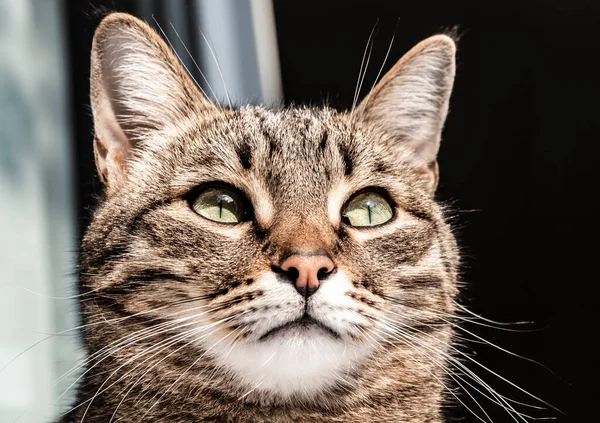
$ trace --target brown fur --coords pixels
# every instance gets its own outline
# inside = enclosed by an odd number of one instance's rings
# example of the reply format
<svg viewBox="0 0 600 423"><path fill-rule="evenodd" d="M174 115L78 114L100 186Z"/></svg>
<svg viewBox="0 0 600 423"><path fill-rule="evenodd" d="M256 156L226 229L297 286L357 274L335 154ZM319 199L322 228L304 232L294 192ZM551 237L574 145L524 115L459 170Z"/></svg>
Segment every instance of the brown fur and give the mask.
<svg viewBox="0 0 600 423"><path fill-rule="evenodd" d="M105 422L111 420L129 422L255 421L368 422L441 422L445 357L452 334L448 321L438 316L454 314L458 257L454 237L432 195L437 182L437 150L454 76L454 43L446 36L432 37L413 49L388 74L355 111L342 114L329 109L304 108L273 111L252 107L228 111L206 102L163 42L147 25L128 15L114 14L106 18L96 32L92 56L92 101L96 126L95 149L99 171L108 188L83 241L81 271L83 297L84 335L90 357L75 406L62 422ZM230 319L214 328L228 342L257 342L253 337L260 328L240 319L242 315L256 316L258 322L281 314L290 302L264 303L267 292L256 282L294 250L323 250L353 285L344 295L352 300L352 313L368 322L345 331L344 342L360 344L376 338L377 346L334 384L321 390L287 396L256 389L221 363L203 342L180 341L169 345L159 344L182 332L174 327L142 337L139 332L161 324L166 328L175 316L188 315L194 307L206 307L208 320ZM254 219L228 227L202 218L191 210L189 200L199 185L220 180L243 191L254 209ZM352 193L367 187L383 188L394 204L394 220L379 227L360 229L344 225L336 213ZM427 346L428 357L392 330L376 331L377 324L393 320ZM104 355L91 355L120 340L128 340Z"/></svg>

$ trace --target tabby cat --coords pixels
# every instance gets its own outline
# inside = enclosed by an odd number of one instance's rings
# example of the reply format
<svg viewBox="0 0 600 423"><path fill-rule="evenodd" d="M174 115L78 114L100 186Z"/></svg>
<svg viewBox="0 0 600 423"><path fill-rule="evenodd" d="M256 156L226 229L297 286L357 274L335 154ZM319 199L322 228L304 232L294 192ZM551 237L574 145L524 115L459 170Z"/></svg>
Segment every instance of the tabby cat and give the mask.
<svg viewBox="0 0 600 423"><path fill-rule="evenodd" d="M200 421L285 422L442 422L445 374L453 333L449 318L454 315L459 257L455 240L434 195L438 180L437 154L455 74L455 43L449 36L437 35L422 41L399 60L357 107L348 112L310 107L270 110L259 107L222 108L205 98L161 38L148 25L131 16L117 13L106 16L95 33L91 58L91 99L95 126L94 149L98 171L106 193L83 240L80 269L85 343L89 354L73 408L63 416L61 422L196 422Z"/></svg>

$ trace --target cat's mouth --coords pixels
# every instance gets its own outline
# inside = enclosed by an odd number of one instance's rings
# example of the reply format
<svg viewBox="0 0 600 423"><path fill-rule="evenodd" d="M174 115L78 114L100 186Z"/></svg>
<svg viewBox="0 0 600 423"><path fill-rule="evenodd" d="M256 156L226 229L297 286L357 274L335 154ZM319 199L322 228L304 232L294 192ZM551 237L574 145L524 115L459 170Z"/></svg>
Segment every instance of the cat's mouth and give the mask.
<svg viewBox="0 0 600 423"><path fill-rule="evenodd" d="M305 312L302 317L271 329L258 339L259 342L268 340L278 336L284 335L285 333L293 331L295 333L305 333L313 330L317 330L325 333L332 337L337 339L341 338L340 334L312 317Z"/></svg>

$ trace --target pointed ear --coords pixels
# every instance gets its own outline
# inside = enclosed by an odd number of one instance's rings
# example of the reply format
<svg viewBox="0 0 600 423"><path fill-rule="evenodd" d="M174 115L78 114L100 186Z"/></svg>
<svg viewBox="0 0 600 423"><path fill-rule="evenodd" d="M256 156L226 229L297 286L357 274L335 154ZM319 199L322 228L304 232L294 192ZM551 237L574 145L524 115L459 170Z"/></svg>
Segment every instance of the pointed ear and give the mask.
<svg viewBox="0 0 600 423"><path fill-rule="evenodd" d="M109 194L113 193L123 184L127 171L127 162L134 150L156 132L199 109L213 106L202 96L174 55L159 36L145 23L127 14L115 13L105 17L95 32L91 56L91 72L90 91L95 130L94 149L97 167L101 178L105 183Z"/></svg>
<svg viewBox="0 0 600 423"><path fill-rule="evenodd" d="M449 36L437 35L424 40L413 48L399 60L362 102L356 112L366 122L385 132L402 151L432 195L437 187L438 175L437 157L443 125L448 111L448 105L455 74L455 59L456 47L454 42Z"/></svg>

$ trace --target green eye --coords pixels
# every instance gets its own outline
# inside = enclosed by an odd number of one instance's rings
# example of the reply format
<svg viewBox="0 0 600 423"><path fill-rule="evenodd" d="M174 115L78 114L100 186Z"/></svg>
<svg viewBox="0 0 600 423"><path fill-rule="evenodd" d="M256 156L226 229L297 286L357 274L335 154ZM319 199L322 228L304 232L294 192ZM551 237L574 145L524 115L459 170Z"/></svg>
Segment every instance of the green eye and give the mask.
<svg viewBox="0 0 600 423"><path fill-rule="evenodd" d="M245 211L244 202L240 196L233 191L225 188L215 187L204 189L193 201L192 206L193 210L201 216L205 218L216 222L230 224L241 222L246 214Z"/></svg>
<svg viewBox="0 0 600 423"><path fill-rule="evenodd" d="M390 220L393 216L393 212L392 208L383 196L373 192L366 192L357 195L348 202L345 207L342 214L350 225L356 227L366 227L380 225Z"/></svg>

